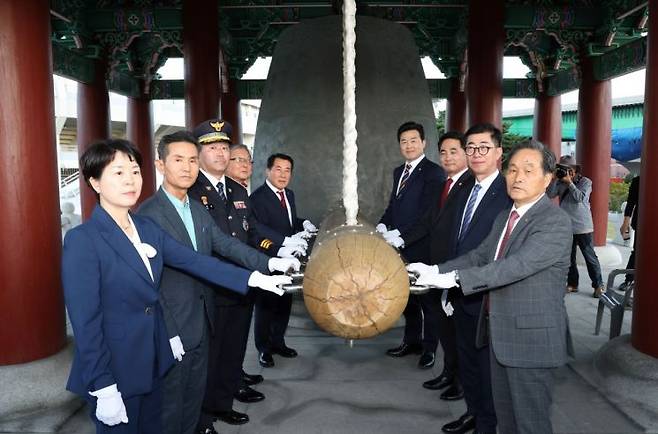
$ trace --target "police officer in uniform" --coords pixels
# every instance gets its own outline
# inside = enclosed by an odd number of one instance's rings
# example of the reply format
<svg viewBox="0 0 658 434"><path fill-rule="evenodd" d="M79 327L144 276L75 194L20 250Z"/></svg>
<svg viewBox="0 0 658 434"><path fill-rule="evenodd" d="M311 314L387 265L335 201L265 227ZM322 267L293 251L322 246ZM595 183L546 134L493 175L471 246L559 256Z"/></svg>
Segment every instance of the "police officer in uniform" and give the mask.
<svg viewBox="0 0 658 434"><path fill-rule="evenodd" d="M233 410L232 406L234 398L242 402L257 402L263 400L266 396L248 386L263 382L263 376L246 374L242 368L253 310L253 299L249 296L243 296L219 289L215 294L215 315L214 334L210 340L210 350L208 368L208 377L202 415L199 424L201 432L213 432L212 425L213 418L235 425L249 422L248 415ZM199 155L200 172L195 184L187 191L190 197L205 206L220 229L245 243L250 241L264 251L275 248L272 242L255 234L255 226L251 214L247 191L241 185L224 175L229 159L229 151L231 128L229 123L219 119L213 119L200 123L193 132L201 146L201 151Z"/></svg>

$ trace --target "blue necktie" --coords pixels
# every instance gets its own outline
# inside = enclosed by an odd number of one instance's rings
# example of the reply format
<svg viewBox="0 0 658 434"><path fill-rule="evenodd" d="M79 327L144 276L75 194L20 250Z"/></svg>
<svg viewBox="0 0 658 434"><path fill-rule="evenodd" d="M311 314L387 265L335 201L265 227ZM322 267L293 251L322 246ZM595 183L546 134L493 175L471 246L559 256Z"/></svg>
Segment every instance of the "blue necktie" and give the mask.
<svg viewBox="0 0 658 434"><path fill-rule="evenodd" d="M472 218L475 207L476 200L477 200L481 185L476 183L473 188L469 197L468 201L464 215L463 221L459 236L459 240L461 240L466 232L468 228Z"/></svg>
<svg viewBox="0 0 658 434"><path fill-rule="evenodd" d="M224 185L221 181L217 183L217 189L220 197L225 205L227 200L224 189Z"/></svg>

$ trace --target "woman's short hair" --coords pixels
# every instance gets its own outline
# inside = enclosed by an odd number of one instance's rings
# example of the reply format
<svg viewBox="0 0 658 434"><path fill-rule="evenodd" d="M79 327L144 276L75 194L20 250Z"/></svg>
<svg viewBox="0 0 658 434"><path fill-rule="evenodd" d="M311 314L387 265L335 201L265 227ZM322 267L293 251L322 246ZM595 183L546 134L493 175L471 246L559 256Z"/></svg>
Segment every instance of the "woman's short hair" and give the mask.
<svg viewBox="0 0 658 434"><path fill-rule="evenodd" d="M86 183L91 187L90 178L99 179L103 171L114 159L117 152L125 153L131 161L135 161L140 167L142 162L142 158L140 153L132 143L126 140L116 139L109 139L94 143L87 148L80 158L79 166Z"/></svg>

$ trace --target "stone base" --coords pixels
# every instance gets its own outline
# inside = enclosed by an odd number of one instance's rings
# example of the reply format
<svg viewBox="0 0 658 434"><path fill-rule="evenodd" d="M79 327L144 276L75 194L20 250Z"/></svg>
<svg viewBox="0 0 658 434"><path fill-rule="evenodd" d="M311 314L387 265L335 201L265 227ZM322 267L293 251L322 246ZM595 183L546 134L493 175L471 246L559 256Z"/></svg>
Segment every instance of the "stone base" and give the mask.
<svg viewBox="0 0 658 434"><path fill-rule="evenodd" d="M57 354L48 358L28 363L0 367L0 382L2 389L0 396L0 432L55 432L85 403L79 398L65 389L73 355L73 341L70 337L66 348Z"/></svg>
<svg viewBox="0 0 658 434"><path fill-rule="evenodd" d="M598 351L593 360L593 376L594 384L616 407L648 432L658 432L658 359L652 357L638 351L631 346L630 335L623 335L608 342Z"/></svg>

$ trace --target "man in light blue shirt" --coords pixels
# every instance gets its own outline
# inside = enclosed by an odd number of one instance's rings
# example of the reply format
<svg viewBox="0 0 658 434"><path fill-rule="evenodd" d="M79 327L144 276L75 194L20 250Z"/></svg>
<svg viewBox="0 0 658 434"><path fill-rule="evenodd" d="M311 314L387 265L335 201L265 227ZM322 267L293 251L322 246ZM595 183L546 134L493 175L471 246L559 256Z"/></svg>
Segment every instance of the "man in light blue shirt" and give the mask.
<svg viewBox="0 0 658 434"><path fill-rule="evenodd" d="M199 147L194 136L184 130L163 137L158 147L157 169L164 177L162 185L155 195L148 199L140 206L139 213L151 218L173 237L182 243L206 255L214 253L241 266L268 274L273 271L286 271L290 268L299 269L299 260L293 259L271 258L221 231L201 203L189 199L187 190L196 180L199 170L198 155ZM194 434L199 420L206 385L209 343L209 335L212 331L214 313L213 290L203 282L175 269L165 266L160 285L160 299L169 336L180 336L179 343L183 348L182 356L165 377L163 386L162 423L164 434ZM211 424L207 432L215 432Z"/></svg>

